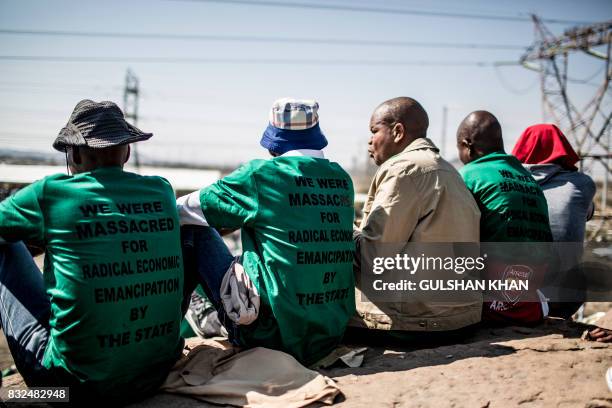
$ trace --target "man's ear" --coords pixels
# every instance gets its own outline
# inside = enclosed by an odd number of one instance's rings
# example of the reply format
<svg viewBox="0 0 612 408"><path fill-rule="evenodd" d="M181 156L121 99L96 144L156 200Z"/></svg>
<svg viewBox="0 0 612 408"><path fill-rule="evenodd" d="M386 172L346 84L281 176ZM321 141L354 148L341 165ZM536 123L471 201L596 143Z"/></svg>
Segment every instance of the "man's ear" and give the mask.
<svg viewBox="0 0 612 408"><path fill-rule="evenodd" d="M129 144L127 146L127 150L125 159L123 163L127 163L130 157L131 152L131 148Z"/></svg>
<svg viewBox="0 0 612 408"><path fill-rule="evenodd" d="M467 148L470 152L472 149L472 141L468 139L464 138L463 137L460 141L460 145L463 147Z"/></svg>
<svg viewBox="0 0 612 408"><path fill-rule="evenodd" d="M396 143L400 143L405 137L405 130L404 125L400 123L396 123L393 127L391 131L392 131L393 141Z"/></svg>

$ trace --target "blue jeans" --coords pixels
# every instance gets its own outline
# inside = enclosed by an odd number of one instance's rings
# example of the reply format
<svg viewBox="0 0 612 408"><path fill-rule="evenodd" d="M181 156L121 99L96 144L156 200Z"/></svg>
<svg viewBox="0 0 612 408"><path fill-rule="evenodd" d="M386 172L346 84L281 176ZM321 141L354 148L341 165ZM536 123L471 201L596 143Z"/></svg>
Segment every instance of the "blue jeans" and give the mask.
<svg viewBox="0 0 612 408"><path fill-rule="evenodd" d="M65 374L46 369L42 364L43 357L50 333L49 321L51 314L50 300L46 293L43 276L24 243L0 244L0 325L7 339L8 345L16 366L28 386L66 385ZM190 296L199 282L217 310L220 321L225 326L232 341L237 338L237 326L227 317L221 304L220 289L222 278L234 259L217 231L209 227L186 226L181 229L181 238L183 250L184 277L183 312L188 308Z"/></svg>
<svg viewBox="0 0 612 408"><path fill-rule="evenodd" d="M208 227L186 225L181 227L181 239L185 277L185 293L188 298L199 282L217 311L220 322L226 328L230 342L239 346L238 325L228 318L222 305L220 294L221 281L234 259L232 255L219 234L214 228Z"/></svg>
<svg viewBox="0 0 612 408"><path fill-rule="evenodd" d="M9 348L19 372L28 386L51 385L56 382L53 373L42 366L42 360L49 337L49 322L51 311L49 298L46 293L42 274L24 244L20 243L0 244L0 325L6 337Z"/></svg>

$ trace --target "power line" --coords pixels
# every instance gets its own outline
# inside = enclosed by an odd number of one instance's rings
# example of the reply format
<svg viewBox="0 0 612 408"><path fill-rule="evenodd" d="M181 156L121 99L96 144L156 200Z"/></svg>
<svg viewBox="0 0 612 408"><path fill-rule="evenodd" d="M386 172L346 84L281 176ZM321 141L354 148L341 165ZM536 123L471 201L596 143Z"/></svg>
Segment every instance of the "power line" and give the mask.
<svg viewBox="0 0 612 408"><path fill-rule="evenodd" d="M500 67L494 67L495 74L502 87L511 93L517 95L524 95L528 93L536 86L540 79L536 77L533 82L526 87L521 89L516 88L515 86L505 79L500 71Z"/></svg>
<svg viewBox="0 0 612 408"><path fill-rule="evenodd" d="M470 19L488 20L512 22L532 22L529 16L510 16L483 14L476 14L452 12L445 12L424 10L404 9L396 9L368 7L359 7L338 5L303 3L290 3L278 1L257 1L235 0L172 0L175 1L187 1L205 3L218 3L256 6L275 7L338 11L359 12L401 15L412 15L432 17L457 18ZM548 24L555 24L574 25L591 24L592 22L558 19L540 19Z"/></svg>
<svg viewBox="0 0 612 408"><path fill-rule="evenodd" d="M72 37L138 39L149 40L183 40L206 41L241 42L258 43L301 43L308 44L374 46L405 47L440 48L481 49L510 50L525 50L526 46L509 44L475 43L425 42L421 41L363 40L319 38L293 37L247 36L230 36L199 34L146 33L112 32L98 32L76 31L19 29L0 29L0 34L11 35L53 36Z"/></svg>
<svg viewBox="0 0 612 408"><path fill-rule="evenodd" d="M111 62L144 63L159 63L178 64L182 63L205 64L246 64L269 65L329 65L394 66L469 66L484 67L518 65L516 61L486 61L432 60L396 60L390 61L386 60L338 59L259 59L237 58L233 59L223 58L172 57L107 57L53 56L26 55L0 55L0 61L67 62L91 62L102 63Z"/></svg>
<svg viewBox="0 0 612 408"><path fill-rule="evenodd" d="M140 92L140 82L138 77L134 74L132 70L128 69L126 75L124 91L124 101L123 110L125 119L130 121L133 126L137 127L139 115L138 113ZM137 172L140 172L140 160L138 152L138 146L134 144L133 149L135 166Z"/></svg>
<svg viewBox="0 0 612 408"><path fill-rule="evenodd" d="M161 139L154 137L144 145L144 149L149 150L157 148L162 148L166 149L170 147L180 148L186 146L202 146L218 148L245 149L253 149L249 143L239 143L224 141L193 139L172 139L168 137ZM50 145L56 137L56 133L50 132L46 135L42 133L35 133L13 132L0 132L0 142L15 143L27 142L30 144L46 144Z"/></svg>

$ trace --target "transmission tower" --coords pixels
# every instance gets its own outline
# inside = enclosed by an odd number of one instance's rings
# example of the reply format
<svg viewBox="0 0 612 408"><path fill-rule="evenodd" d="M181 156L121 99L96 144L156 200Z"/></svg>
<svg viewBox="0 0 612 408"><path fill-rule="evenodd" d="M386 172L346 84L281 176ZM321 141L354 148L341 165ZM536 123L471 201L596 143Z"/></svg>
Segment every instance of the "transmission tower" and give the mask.
<svg viewBox="0 0 612 408"><path fill-rule="evenodd" d="M543 121L553 121L565 133L581 159L580 164L581 170L593 173L599 165L603 171L603 180L601 204L596 216L600 221L595 231L589 235L587 239L605 239L609 233L611 212L607 202L610 177L612 173L610 143L612 109L609 107L610 83L612 76L611 54L612 48L612 21L566 30L563 35L554 36L537 16L532 15L535 31L535 40L520 59L523 66L539 72L542 100ZM597 78L577 79L568 76L569 55L580 53L592 57L593 62L602 65L600 81L595 93L590 100L580 106L576 98L572 98L568 89L568 84L586 84Z"/></svg>
<svg viewBox="0 0 612 408"><path fill-rule="evenodd" d="M129 121L132 125L137 126L138 121L139 91L139 79L129 68L126 74L124 92L124 115L127 121ZM136 143L131 146L134 159L134 163L136 168L136 172L140 173L140 162Z"/></svg>

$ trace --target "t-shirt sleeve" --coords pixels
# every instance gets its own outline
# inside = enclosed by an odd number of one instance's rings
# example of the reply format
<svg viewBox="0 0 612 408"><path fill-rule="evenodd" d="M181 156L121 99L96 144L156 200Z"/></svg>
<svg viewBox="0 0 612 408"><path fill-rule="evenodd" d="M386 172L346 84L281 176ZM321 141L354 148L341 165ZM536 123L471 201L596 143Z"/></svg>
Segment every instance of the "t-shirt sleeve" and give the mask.
<svg viewBox="0 0 612 408"><path fill-rule="evenodd" d="M200 202L203 214L209 225L218 228L231 228L236 229L246 225L247 226L252 225L256 220L258 209L258 191L254 172L256 170L251 162L243 166L227 176L208 187L204 188L200 193Z"/></svg>
<svg viewBox="0 0 612 408"><path fill-rule="evenodd" d="M176 204L180 222L180 225L190 225L209 226L203 214L200 199L200 191L195 191L187 195L180 197L176 200Z"/></svg>
<svg viewBox="0 0 612 408"><path fill-rule="evenodd" d="M495 188L494 184L483 184L478 178L474 171L471 167L466 165L458 171L459 172L468 190L470 191L481 211L483 210L483 204L482 199L485 194L493 188Z"/></svg>
<svg viewBox="0 0 612 408"><path fill-rule="evenodd" d="M40 204L44 182L44 179L30 185L20 190L0 203L0 238L5 241L12 242L23 240L33 242L44 242L44 215Z"/></svg>
<svg viewBox="0 0 612 408"><path fill-rule="evenodd" d="M466 166L463 166L459 171L460 174L465 184L471 192L472 190L473 192L474 185L474 181L470 171L468 170Z"/></svg>

